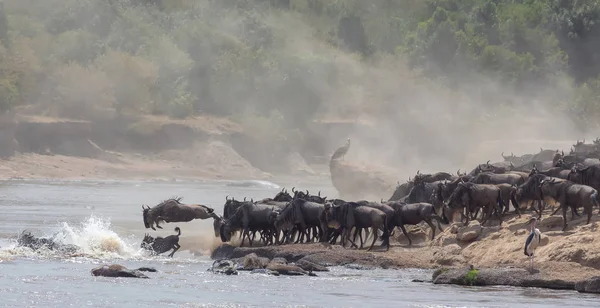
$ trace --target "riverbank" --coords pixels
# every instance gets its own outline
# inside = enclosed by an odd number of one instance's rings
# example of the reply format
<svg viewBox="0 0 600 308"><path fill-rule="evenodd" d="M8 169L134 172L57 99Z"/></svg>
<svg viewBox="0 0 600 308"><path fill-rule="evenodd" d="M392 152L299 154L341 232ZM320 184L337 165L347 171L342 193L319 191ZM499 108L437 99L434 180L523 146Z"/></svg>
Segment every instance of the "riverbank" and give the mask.
<svg viewBox="0 0 600 308"><path fill-rule="evenodd" d="M340 246L319 243L258 247L234 247L224 243L215 249L210 256L214 259L237 259L252 254L268 259L283 258L290 262L308 261L323 266L354 266L367 269L372 268L397 269L404 268L441 269L445 271L454 270L439 278L438 283L455 283L454 278L464 275L463 269L472 267L482 270L480 285L491 285L500 284L518 286L531 286L572 289L576 282L600 276L600 264L598 257L600 253L600 241L595 237L599 221L596 214L589 225L584 225L585 218L569 221L570 229L565 232L560 231L562 224L562 217L554 216L548 217L549 212L538 226L542 233L542 244L536 251L535 272L529 272L530 260L523 252L523 247L527 234L525 223L529 216L510 217L500 225L483 227L474 222L469 226L461 227L457 224L453 227L448 227L431 242L428 228L425 232L415 228L410 232L414 245L409 247L404 236L397 236L389 251L382 250L370 252L365 250L345 249ZM511 279L504 277L505 271L514 274ZM464 235L473 231L473 237Z"/></svg>

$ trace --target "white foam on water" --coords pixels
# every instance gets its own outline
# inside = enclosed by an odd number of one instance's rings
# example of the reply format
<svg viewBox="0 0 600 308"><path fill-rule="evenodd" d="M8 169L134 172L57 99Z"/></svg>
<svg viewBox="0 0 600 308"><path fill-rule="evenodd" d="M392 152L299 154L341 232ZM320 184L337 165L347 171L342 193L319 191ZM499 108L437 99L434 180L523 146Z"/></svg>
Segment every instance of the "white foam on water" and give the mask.
<svg viewBox="0 0 600 308"><path fill-rule="evenodd" d="M202 261L189 254L183 253L181 248L173 258L166 257L168 253L158 256L151 256L149 252L140 247L141 239L134 236L122 236L113 231L110 219L92 215L79 224L70 224L66 222L59 223L57 227L46 234L33 234L37 237L51 238L56 242L63 244L71 244L80 247L80 251L75 254L67 254L63 252L50 250L46 248L42 248L35 251L27 247L18 247L16 239L6 241L0 244L0 260L9 260L20 257L37 258L69 259L73 261L86 261L91 259L104 260L151 260L172 263L186 263ZM178 258L177 254L185 256L185 258Z"/></svg>

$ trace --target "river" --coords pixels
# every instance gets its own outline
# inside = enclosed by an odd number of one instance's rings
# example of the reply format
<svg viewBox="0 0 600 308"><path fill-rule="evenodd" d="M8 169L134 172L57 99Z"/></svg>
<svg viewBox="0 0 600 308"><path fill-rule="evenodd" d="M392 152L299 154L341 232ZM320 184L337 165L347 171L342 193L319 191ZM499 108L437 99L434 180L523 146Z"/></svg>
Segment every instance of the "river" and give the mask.
<svg viewBox="0 0 600 308"><path fill-rule="evenodd" d="M63 181L7 181L0 184L0 290L0 307L226 307L521 307L598 307L598 297L569 291L514 288L509 287L471 288L410 282L414 279L429 279L432 271L415 269L395 270L359 270L342 267L335 267L317 277L273 277L242 272L237 276L217 275L206 271L212 263L207 254L218 242L212 232L212 221L198 221L176 224L163 224L164 229L150 232L142 227L141 204L154 205L164 199L175 196L184 196L183 202L207 204L221 214L226 195L238 198L249 197L256 199L273 196L280 188L274 184L250 182L195 182L87 181L83 182ZM64 243L76 244L83 248L86 257L64 258L49 252L34 253L26 248L15 247L16 236L25 228L37 235L61 235ZM164 256L150 257L138 248L144 233L165 236L172 233L175 225L181 227L182 233L182 247L172 259ZM118 263L131 268L150 266L159 269L158 273L148 273L151 279L108 278L91 276L90 269L104 263ZM315 193L323 186L322 195L335 196L334 190L328 182L320 183L295 183L299 187ZM292 185L284 181L278 184L291 189Z"/></svg>

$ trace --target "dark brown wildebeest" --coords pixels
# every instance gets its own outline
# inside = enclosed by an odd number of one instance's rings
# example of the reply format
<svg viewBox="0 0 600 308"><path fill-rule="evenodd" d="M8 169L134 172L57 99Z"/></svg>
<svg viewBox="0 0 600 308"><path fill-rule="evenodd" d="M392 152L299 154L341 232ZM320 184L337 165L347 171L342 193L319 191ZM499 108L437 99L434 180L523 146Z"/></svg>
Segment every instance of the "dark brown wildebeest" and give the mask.
<svg viewBox="0 0 600 308"><path fill-rule="evenodd" d="M314 228L316 233L313 232L313 237L318 238L319 241L324 242L326 241L328 235L327 233L328 229L327 224L322 214L325 209L324 204L308 201L301 198L296 198L290 202L280 211L275 213L274 226L278 232L291 232L295 226L300 233L297 242L307 242L311 240L309 233L310 229Z"/></svg>
<svg viewBox="0 0 600 308"><path fill-rule="evenodd" d="M525 182L523 178L520 174L509 173L497 174L489 172L483 172L474 177L470 182L477 184L501 184L520 185Z"/></svg>
<svg viewBox="0 0 600 308"><path fill-rule="evenodd" d="M539 186L542 180L548 178L545 174L535 173L530 176L526 182L521 185L517 187L515 198L517 202L520 206L524 205L526 206L533 203L537 203L538 205L537 209L533 204L532 206L534 210L538 213L538 218L541 218L542 213L544 209L543 200Z"/></svg>
<svg viewBox="0 0 600 308"><path fill-rule="evenodd" d="M412 245L412 241L405 229L404 225L416 225L422 222L426 223L430 226L432 234L431 235L431 240L435 239L435 232L436 228L432 220L436 220L440 232L444 231L441 225L442 219L436 213L432 204L423 202L406 204L401 202L394 202L387 204L394 209L395 221L396 226L400 228L408 240L409 242L409 246Z"/></svg>
<svg viewBox="0 0 600 308"><path fill-rule="evenodd" d="M520 208L519 210L519 205L516 199L517 186L509 184L504 183L495 185L500 189L501 197L503 201L504 205L504 209L499 214L504 214L508 212L511 201L515 209L515 213L521 218Z"/></svg>
<svg viewBox="0 0 600 308"><path fill-rule="evenodd" d="M587 185L576 184L570 181L555 181L555 179L545 179L540 183L540 188L543 198L551 198L555 200L559 203L562 210L564 223L562 231L566 230L568 225L566 215L568 208L571 208L572 216L572 220L576 214L577 216L577 208L582 206L587 214L587 224L589 224L591 220L593 206L599 206L597 198L597 190Z"/></svg>
<svg viewBox="0 0 600 308"><path fill-rule="evenodd" d="M452 212L450 219L452 219L456 211L462 209L466 209L466 215L462 215L467 218L465 224L469 224L469 217L471 213L476 213L481 207L482 211L482 216L481 225L484 225L491 217L494 212L499 213L501 208L505 208L500 191L498 187L492 184L476 184L469 182L460 182L457 187L449 198L444 207L442 212L444 221L448 221L448 218L445 212L446 208L450 209Z"/></svg>
<svg viewBox="0 0 600 308"><path fill-rule="evenodd" d="M155 223L157 228L163 229L158 222L172 223L170 222L188 222L197 219L205 220L205 219L218 217L212 208L204 205L196 204L184 204L179 201L183 198L179 197L166 200L157 205L152 208L142 205L144 226L147 228L151 228L155 230L154 225Z"/></svg>
<svg viewBox="0 0 600 308"><path fill-rule="evenodd" d="M220 228L220 235L222 242L227 242L231 240L232 234L236 231L242 231L242 241L240 246L243 246L244 239L247 238L251 247L253 239L250 235L257 231L265 230L271 232L275 232L273 222L273 212L281 209L277 206L257 203L251 201L247 201L242 203L236 211L228 219L224 219Z"/></svg>
<svg viewBox="0 0 600 308"><path fill-rule="evenodd" d="M545 170L539 170L535 167L530 171L530 176L534 174L542 174L551 177L555 177L563 179L567 179L569 172L570 174L570 169L565 169L561 167L555 167Z"/></svg>
<svg viewBox="0 0 600 308"><path fill-rule="evenodd" d="M399 200L406 196L410 193L410 191L414 186L414 182L413 180L409 178L409 181L401 184L399 182L398 184L392 195L388 200L389 201L394 201Z"/></svg>
<svg viewBox="0 0 600 308"><path fill-rule="evenodd" d="M567 178L568 180L573 182L579 184L590 186L597 190L600 190L600 165L595 165L579 169L580 168L572 168Z"/></svg>
<svg viewBox="0 0 600 308"><path fill-rule="evenodd" d="M325 203L325 214L328 225L335 225L335 229L341 229L342 238L341 239L342 247L345 247L347 240L350 240L353 245L357 246L350 238L350 233L353 227L366 228L371 228L371 234L373 234L373 240L368 250L372 250L373 247L378 237L378 230L383 230L382 240L387 243L386 250L389 250L389 246L387 220L386 214L380 210L372 207L362 206L354 202L346 202L340 205L336 205L329 203Z"/></svg>
<svg viewBox="0 0 600 308"><path fill-rule="evenodd" d="M367 206L375 208L380 210L386 214L386 218L387 220L386 224L388 228L387 233L391 235L393 232L393 230L396 226L396 220L394 216L395 212L393 208L387 203L370 202L365 200L355 202L362 206ZM381 246L389 246L389 243L385 242L390 238L385 238Z"/></svg>

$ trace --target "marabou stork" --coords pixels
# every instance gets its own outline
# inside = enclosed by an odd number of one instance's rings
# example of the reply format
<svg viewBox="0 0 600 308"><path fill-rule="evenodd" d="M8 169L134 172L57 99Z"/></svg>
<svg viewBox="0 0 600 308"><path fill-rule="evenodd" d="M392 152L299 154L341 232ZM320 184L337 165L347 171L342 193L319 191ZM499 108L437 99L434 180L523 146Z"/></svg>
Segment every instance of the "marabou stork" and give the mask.
<svg viewBox="0 0 600 308"><path fill-rule="evenodd" d="M539 229L535 228L536 223L538 219L534 216L526 223L531 225L530 232L526 240L524 250L524 255L531 257L531 268L533 271L535 249L537 248L540 243L541 239L541 233Z"/></svg>
<svg viewBox="0 0 600 308"><path fill-rule="evenodd" d="M343 159L345 155L348 151L350 146L350 138L348 138L345 144L337 149L333 154L332 156L332 160L337 159L341 157L343 161Z"/></svg>

